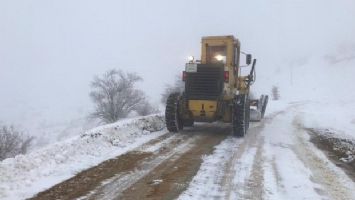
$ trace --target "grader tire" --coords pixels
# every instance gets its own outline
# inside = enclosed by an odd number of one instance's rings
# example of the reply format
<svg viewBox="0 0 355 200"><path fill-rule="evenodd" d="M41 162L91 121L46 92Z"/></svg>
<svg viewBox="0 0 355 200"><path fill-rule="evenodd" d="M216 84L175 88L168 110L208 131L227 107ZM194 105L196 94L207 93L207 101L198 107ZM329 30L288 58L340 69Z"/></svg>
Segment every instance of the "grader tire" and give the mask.
<svg viewBox="0 0 355 200"><path fill-rule="evenodd" d="M184 121L183 122L183 126L186 127L193 127L194 125L194 120L186 120Z"/></svg>
<svg viewBox="0 0 355 200"><path fill-rule="evenodd" d="M239 95L235 98L234 102L234 106L232 114L233 131L233 135L237 137L244 137L246 134L249 127L250 115L250 109L249 100L247 95Z"/></svg>
<svg viewBox="0 0 355 200"><path fill-rule="evenodd" d="M178 132L178 131L183 129L183 124L180 118L179 113L179 104L180 94L178 93L173 93L172 95L171 93L167 99L165 114L165 116L166 126L169 132Z"/></svg>

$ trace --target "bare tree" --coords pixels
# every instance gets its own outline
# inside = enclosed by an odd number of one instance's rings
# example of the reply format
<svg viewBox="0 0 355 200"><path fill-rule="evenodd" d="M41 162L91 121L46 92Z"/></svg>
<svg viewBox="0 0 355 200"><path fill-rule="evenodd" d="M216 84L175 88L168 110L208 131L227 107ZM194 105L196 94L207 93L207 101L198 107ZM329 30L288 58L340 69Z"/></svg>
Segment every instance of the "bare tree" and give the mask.
<svg viewBox="0 0 355 200"><path fill-rule="evenodd" d="M19 154L25 154L30 146L32 141L35 138L26 136L22 133L17 130L12 126L8 127L9 126L2 126L0 129L0 160L2 160L6 158L13 157Z"/></svg>
<svg viewBox="0 0 355 200"><path fill-rule="evenodd" d="M272 91L272 99L275 100L279 100L280 99L279 88L277 86L273 86L272 89L271 93Z"/></svg>
<svg viewBox="0 0 355 200"><path fill-rule="evenodd" d="M161 101L164 105L165 104L168 97L171 93L175 93L179 92L180 93L184 91L184 83L181 78L181 77L177 75L175 78L175 81L173 85L170 84L166 84L164 92L161 95Z"/></svg>
<svg viewBox="0 0 355 200"><path fill-rule="evenodd" d="M92 114L93 117L98 118L107 123L111 123L117 121L118 119L126 117L131 111L135 110L138 105L145 99L144 93L141 91L134 88L134 84L143 79L135 73L125 73L120 70L109 70L101 76L96 76L91 84L92 90L90 93L90 96L96 107L94 112Z"/></svg>
<svg viewBox="0 0 355 200"><path fill-rule="evenodd" d="M159 111L158 109L153 107L151 103L145 100L143 101L138 105L136 109L135 109L138 114L142 116L146 116L154 113L158 113Z"/></svg>

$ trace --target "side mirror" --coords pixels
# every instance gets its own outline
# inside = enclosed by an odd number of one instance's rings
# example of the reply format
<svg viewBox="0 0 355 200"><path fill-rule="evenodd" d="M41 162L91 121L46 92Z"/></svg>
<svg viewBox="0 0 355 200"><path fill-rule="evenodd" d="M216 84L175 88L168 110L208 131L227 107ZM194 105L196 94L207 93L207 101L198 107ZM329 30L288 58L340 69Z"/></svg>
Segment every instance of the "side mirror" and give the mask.
<svg viewBox="0 0 355 200"><path fill-rule="evenodd" d="M250 54L246 54L246 64L249 65L251 64L252 60L252 55Z"/></svg>

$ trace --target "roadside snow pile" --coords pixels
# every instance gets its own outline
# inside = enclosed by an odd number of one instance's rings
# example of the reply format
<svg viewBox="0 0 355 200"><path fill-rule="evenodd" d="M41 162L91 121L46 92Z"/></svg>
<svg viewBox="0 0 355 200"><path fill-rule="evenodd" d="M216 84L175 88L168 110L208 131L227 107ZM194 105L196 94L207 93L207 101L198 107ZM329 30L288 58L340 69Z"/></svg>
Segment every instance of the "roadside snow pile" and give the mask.
<svg viewBox="0 0 355 200"><path fill-rule="evenodd" d="M353 112L355 109L355 101L322 102L317 102L313 101L298 107L296 117L298 120L299 126L306 129L311 136L311 140L316 146L332 155L339 160L345 163L348 163L354 167L355 161L355 113Z"/></svg>
<svg viewBox="0 0 355 200"><path fill-rule="evenodd" d="M311 134L311 141L321 148L329 152L334 152L335 156L339 158L339 160L345 163L354 163L355 159L355 139L351 139L339 138L339 136L335 133L327 129L307 129Z"/></svg>
<svg viewBox="0 0 355 200"><path fill-rule="evenodd" d="M333 130L331 131L335 133L342 138L355 139L355 112L354 114L355 106L355 101L335 102L317 102L309 102L308 103L298 107L298 117L301 123L305 128L324 129Z"/></svg>
<svg viewBox="0 0 355 200"><path fill-rule="evenodd" d="M148 141L164 134L164 120L162 115L153 115L147 117L123 120L115 123L95 128L85 133L80 136L71 138L66 141L56 143L51 146L31 152L30 154L18 156L4 160L0 164L0 199L23 199L28 198L58 183L70 178L81 171L96 165L105 160L115 157L135 148Z"/></svg>
<svg viewBox="0 0 355 200"><path fill-rule="evenodd" d="M110 144L114 146L126 145L125 142L134 139L142 135L162 130L165 126L163 116L155 116L151 117L141 118L132 121L131 119L95 128L81 135L81 137L89 142L94 138L95 142L98 138L105 143ZM126 134L122 134L123 131Z"/></svg>

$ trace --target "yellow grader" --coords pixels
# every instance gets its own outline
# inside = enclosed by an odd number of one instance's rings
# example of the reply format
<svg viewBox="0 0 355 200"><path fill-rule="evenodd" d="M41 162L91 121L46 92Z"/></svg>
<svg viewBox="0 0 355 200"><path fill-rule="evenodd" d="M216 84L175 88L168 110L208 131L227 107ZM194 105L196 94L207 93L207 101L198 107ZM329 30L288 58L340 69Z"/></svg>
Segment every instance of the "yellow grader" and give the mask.
<svg viewBox="0 0 355 200"><path fill-rule="evenodd" d="M192 57L189 57L189 61L186 65L182 77L185 84L185 89L183 93L171 93L167 99L165 115L167 129L171 132L177 132L183 129L184 126L193 126L194 122L208 122L221 121L232 124L233 130L233 136L242 137L246 134L249 127L251 113L255 121L259 121L264 115L268 97L263 95L259 100L249 100L250 87L254 81L256 59L252 60L252 56L241 52L241 45L238 39L233 36L211 36L202 38L201 60L196 60ZM246 67L252 64L250 72L247 76L242 76L240 62L241 54L245 55Z"/></svg>

